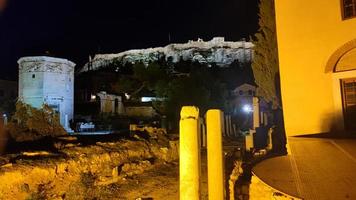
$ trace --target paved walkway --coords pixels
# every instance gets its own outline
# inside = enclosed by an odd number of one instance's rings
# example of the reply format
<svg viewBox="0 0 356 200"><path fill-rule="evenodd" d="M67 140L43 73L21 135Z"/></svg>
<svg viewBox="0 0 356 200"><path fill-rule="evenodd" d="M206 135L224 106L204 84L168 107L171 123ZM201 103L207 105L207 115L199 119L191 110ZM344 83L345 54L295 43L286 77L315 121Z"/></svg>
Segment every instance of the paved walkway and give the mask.
<svg viewBox="0 0 356 200"><path fill-rule="evenodd" d="M289 139L292 155L269 159L260 163L254 167L253 172L264 181L271 186L287 194L309 200L329 200L356 199L356 139L338 139L316 138L311 138L291 137Z"/></svg>

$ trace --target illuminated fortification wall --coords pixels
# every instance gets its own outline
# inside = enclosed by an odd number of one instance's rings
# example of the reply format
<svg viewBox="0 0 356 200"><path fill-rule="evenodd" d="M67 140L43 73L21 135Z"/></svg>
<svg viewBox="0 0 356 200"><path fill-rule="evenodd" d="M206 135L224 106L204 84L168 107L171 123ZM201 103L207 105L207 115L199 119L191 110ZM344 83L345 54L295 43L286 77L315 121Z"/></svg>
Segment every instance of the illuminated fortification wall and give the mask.
<svg viewBox="0 0 356 200"><path fill-rule="evenodd" d="M276 0L276 17L282 91L283 105L286 129L288 135L296 135L326 132L334 128L343 129L343 125L342 106L340 88L340 78L354 75L350 74L345 76L340 73L333 73L336 62L339 58L334 56L335 52L342 51L343 46L356 38L356 18L345 20L342 19L341 0L302 0L294 1ZM344 53L340 53L340 57Z"/></svg>
<svg viewBox="0 0 356 200"><path fill-rule="evenodd" d="M69 130L68 123L73 117L73 108L74 76L74 63L65 59L54 58L44 56L40 57L23 57L18 60L19 68L19 99L28 104L39 109L43 104L47 104L60 113L60 120L63 127Z"/></svg>

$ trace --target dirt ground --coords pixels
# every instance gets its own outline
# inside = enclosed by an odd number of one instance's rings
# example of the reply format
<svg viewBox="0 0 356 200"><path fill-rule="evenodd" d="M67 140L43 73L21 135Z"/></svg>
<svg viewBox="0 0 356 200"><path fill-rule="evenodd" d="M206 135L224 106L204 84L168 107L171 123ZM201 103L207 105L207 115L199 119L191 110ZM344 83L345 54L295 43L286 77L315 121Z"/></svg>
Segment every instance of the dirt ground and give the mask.
<svg viewBox="0 0 356 200"><path fill-rule="evenodd" d="M117 185L117 189L115 190L109 195L102 199L118 199L127 200L143 198L142 199L166 200L164 199L174 200L179 199L179 167L178 162L168 164L161 164L150 170L145 172L142 174L128 179L124 182Z"/></svg>
<svg viewBox="0 0 356 200"><path fill-rule="evenodd" d="M56 200L73 199L83 200L98 199L178 199L179 182L178 177L178 142L175 137L160 133L145 134L134 134L129 137L103 138L81 138L72 136L60 138L51 143L44 144L42 149L36 149L29 146L19 145L24 148L16 148L0 158L0 199L32 200L52 199ZM35 143L36 148L42 146Z"/></svg>
<svg viewBox="0 0 356 200"><path fill-rule="evenodd" d="M58 138L53 141L41 141L30 144L19 144L5 155L0 157L0 199L9 200L42 200L46 199L61 200L107 200L111 199L144 200L172 200L179 199L179 142L177 137L172 135L158 134L145 135L139 134L134 134L126 137L109 136L91 137L68 137ZM208 199L207 192L207 170L206 151L202 151L202 184L201 191L203 200ZM230 144L232 148L226 152L231 152L237 144ZM232 170L227 167L227 178ZM39 143L43 143L42 147Z"/></svg>

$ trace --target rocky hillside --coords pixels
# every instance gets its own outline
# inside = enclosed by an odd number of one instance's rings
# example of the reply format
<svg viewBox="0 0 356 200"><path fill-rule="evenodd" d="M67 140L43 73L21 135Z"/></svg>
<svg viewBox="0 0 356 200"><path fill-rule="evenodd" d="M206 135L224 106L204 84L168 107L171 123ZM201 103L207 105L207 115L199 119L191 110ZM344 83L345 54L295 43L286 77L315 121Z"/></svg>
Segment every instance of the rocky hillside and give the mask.
<svg viewBox="0 0 356 200"><path fill-rule="evenodd" d="M170 44L164 47L151 48L136 50L131 50L115 54L98 54L79 71L82 72L94 70L106 67L116 62L119 62L123 64L128 63L133 63L142 62L146 64L156 61L164 60L168 62L176 63L182 60L203 63L210 65L215 64L221 67L224 67L229 65L235 61L242 63L250 63L253 55L253 51L252 49L254 45L250 42L242 41L235 42L225 41L223 37L216 37L209 41L205 42L200 39L197 41L189 41L188 43L180 44Z"/></svg>

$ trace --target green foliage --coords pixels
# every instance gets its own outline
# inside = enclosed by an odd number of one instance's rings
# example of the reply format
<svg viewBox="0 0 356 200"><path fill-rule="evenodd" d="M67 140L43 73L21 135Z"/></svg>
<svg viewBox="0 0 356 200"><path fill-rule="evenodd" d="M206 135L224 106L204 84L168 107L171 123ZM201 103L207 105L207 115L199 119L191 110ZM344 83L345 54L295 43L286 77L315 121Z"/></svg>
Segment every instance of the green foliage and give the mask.
<svg viewBox="0 0 356 200"><path fill-rule="evenodd" d="M158 107L163 114L167 115L170 119L174 120L178 119L181 107L184 106L191 105L198 106L201 111L201 113L205 113L207 109L214 108L224 109L226 106L228 91L225 83L218 78L212 69L206 66L202 65L201 66L197 66L191 69L189 76L171 77L171 81L163 80L157 82L155 89L157 97L163 97L167 100L161 103L156 102L156 107Z"/></svg>
<svg viewBox="0 0 356 200"><path fill-rule="evenodd" d="M255 36L257 40L255 43L255 53L252 65L256 82L259 87L257 90L257 94L263 97L267 102L271 102L274 110L274 122L276 126L275 132L272 135L274 136L273 143L274 144L273 151L278 152L286 153L286 144L283 114L281 106L280 84L279 75L278 50L277 41L276 26L274 4L274 0L260 0L260 6L259 23L260 27L259 31Z"/></svg>
<svg viewBox="0 0 356 200"><path fill-rule="evenodd" d="M10 122L7 127L7 129L12 138L18 141L34 140L39 139L43 137L50 136L55 136L67 134L63 128L60 123L59 117L60 116L47 105L43 105L42 109L37 109L30 106L20 101L16 103L16 111Z"/></svg>
<svg viewBox="0 0 356 200"><path fill-rule="evenodd" d="M222 109L226 108L228 92L226 81L221 79L218 74L220 73L219 68L208 67L207 65L185 61L178 64L175 67L184 71L185 74L176 75L167 73L167 66L156 63L152 63L147 66L141 63L133 65L133 75L122 75L119 80L119 81L113 84L113 90L119 93L128 93L133 97L141 91L145 89L153 93L158 97L165 100L153 102L154 108L161 114L167 116L170 121L178 122L180 110L182 106L193 105L199 107L202 113L211 108L217 108Z"/></svg>
<svg viewBox="0 0 356 200"><path fill-rule="evenodd" d="M132 66L133 74L131 75L125 75L121 76L117 82L112 85L113 92L114 91L118 93L128 93L134 96L144 89L152 90L156 87L155 86L158 81L167 79L168 75L164 67L156 63L151 63L147 66L146 66L142 63L137 63Z"/></svg>
<svg viewBox="0 0 356 200"><path fill-rule="evenodd" d="M112 85L112 90L118 93L131 93L137 90L142 84L137 80L128 76L121 76L118 81L113 84Z"/></svg>
<svg viewBox="0 0 356 200"><path fill-rule="evenodd" d="M256 40L254 50L254 57L252 67L254 73L255 79L256 84L259 86L257 90L257 95L262 96L267 102L271 102L274 108L280 107L280 99L277 92L279 87L278 73L279 75L278 53L276 31L275 15L274 6L274 0L261 0L259 6L259 23L260 29L255 35Z"/></svg>

